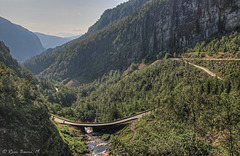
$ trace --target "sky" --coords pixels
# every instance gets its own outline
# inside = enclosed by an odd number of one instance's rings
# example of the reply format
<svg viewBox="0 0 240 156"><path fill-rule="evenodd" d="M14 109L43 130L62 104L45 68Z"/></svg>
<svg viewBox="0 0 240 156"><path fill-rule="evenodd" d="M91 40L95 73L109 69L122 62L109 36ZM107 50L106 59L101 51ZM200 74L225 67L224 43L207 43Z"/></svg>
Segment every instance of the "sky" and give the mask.
<svg viewBox="0 0 240 156"><path fill-rule="evenodd" d="M83 34L87 32L88 28L96 22L100 17L104 10L115 7L120 4L129 0L0 0L0 16L14 23L22 26L33 32L38 32L46 34L51 35L66 37Z"/></svg>

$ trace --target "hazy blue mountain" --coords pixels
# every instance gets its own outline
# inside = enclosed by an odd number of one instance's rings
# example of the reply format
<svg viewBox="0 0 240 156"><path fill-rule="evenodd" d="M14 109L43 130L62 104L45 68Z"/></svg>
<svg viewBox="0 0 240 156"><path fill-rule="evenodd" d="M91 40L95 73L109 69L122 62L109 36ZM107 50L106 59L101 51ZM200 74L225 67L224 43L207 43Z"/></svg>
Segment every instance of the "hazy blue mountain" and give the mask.
<svg viewBox="0 0 240 156"><path fill-rule="evenodd" d="M0 18L0 40L4 42L10 49L12 56L19 61L22 61L26 59L36 55L44 51L44 49L39 39L35 34L19 25L14 24L9 21L8 20L1 17Z"/></svg>
<svg viewBox="0 0 240 156"><path fill-rule="evenodd" d="M42 33L36 32L35 33L38 37L40 40L42 44L45 49L52 48L54 48L70 41L71 40L73 39L69 38L64 38L56 36L48 35Z"/></svg>

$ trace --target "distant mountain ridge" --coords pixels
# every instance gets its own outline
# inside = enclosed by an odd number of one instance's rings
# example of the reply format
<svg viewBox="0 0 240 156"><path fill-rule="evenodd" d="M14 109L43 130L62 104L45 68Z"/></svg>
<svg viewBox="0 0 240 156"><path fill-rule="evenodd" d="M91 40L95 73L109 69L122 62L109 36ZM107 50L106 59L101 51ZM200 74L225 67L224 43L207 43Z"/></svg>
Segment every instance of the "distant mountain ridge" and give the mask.
<svg viewBox="0 0 240 156"><path fill-rule="evenodd" d="M0 40L4 42L10 49L12 56L19 61L22 61L26 59L36 55L44 51L44 49L38 37L33 33L19 25L14 24L9 21L8 20L1 17L0 18Z"/></svg>
<svg viewBox="0 0 240 156"><path fill-rule="evenodd" d="M237 30L240 26L240 13L238 0L228 0L224 1L218 0L155 0L141 1L143 5L138 5L141 0L130 0L109 11L106 11L102 17L96 24L89 28L89 32L80 38L70 42L62 46L35 57L24 64L26 67L39 76L54 78L56 80L67 82L74 79L81 82L93 80L100 77L105 73L111 70L124 70L133 62L140 62L147 60L155 59L158 54L162 57L167 53L180 53L184 47L192 46L198 42L209 38L218 33L225 33ZM119 15L122 9L126 12L130 12L123 17ZM124 10L125 7L132 5L137 7L128 7L130 10ZM108 18L112 20L114 22L109 22Z"/></svg>
<svg viewBox="0 0 240 156"><path fill-rule="evenodd" d="M60 36L47 35L42 33L36 32L34 32L38 37L40 40L42 44L45 49L54 48L58 46L60 46L68 42L81 36L82 35L71 36L73 37L58 37Z"/></svg>
<svg viewBox="0 0 240 156"><path fill-rule="evenodd" d="M132 1L125 2L112 9L108 9L102 14L100 19L93 25L89 28L88 33L95 33L100 30L101 30L107 26L111 25L128 16L145 4L145 3L150 0L130 0Z"/></svg>
<svg viewBox="0 0 240 156"><path fill-rule="evenodd" d="M36 32L34 32L38 37L40 40L42 44L45 49L52 48L54 48L68 42L69 41L68 39L56 36L48 35L42 33Z"/></svg>

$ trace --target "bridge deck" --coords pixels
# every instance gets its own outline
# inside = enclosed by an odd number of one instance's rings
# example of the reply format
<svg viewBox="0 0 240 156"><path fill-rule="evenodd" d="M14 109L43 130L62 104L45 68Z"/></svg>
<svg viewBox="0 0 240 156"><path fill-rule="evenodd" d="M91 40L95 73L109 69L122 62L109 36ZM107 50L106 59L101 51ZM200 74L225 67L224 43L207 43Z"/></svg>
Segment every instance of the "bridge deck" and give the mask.
<svg viewBox="0 0 240 156"><path fill-rule="evenodd" d="M56 122L70 125L78 126L87 127L99 127L108 126L112 126L120 124L126 123L133 120L136 120L151 113L157 109L153 109L153 110L148 111L138 114L134 115L130 117L126 118L111 122L101 123L80 123L67 120L62 119L54 116L50 117Z"/></svg>

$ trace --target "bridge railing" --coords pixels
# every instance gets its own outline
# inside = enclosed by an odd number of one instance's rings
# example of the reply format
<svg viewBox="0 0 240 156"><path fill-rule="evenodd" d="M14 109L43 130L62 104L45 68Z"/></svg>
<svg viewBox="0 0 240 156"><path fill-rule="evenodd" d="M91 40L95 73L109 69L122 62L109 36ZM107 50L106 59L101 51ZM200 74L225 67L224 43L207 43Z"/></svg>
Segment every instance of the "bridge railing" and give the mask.
<svg viewBox="0 0 240 156"><path fill-rule="evenodd" d="M56 118L60 119L66 122L74 123L75 124L80 124L78 123L83 124L105 124L117 122L123 120L134 117L135 116L136 116L147 113L148 112L152 112L158 109L160 107L155 108L150 110L149 110L136 114L123 118L113 121L105 122L99 123L101 122L96 123L86 122L80 122L82 123L74 121L73 121L59 117L53 114L51 115L54 116Z"/></svg>

